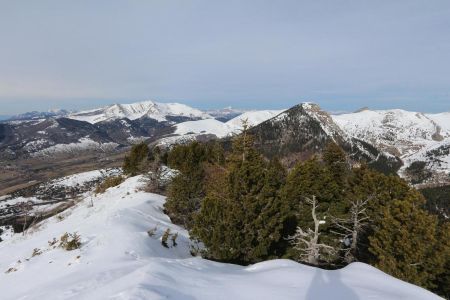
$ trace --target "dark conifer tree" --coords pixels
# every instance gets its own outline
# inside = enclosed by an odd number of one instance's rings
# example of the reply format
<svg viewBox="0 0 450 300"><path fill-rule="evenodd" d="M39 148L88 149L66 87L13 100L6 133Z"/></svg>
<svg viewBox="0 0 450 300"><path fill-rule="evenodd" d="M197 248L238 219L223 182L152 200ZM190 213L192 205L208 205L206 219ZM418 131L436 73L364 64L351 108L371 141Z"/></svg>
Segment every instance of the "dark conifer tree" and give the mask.
<svg viewBox="0 0 450 300"><path fill-rule="evenodd" d="M374 256L371 263L378 268L396 277L426 288L434 288L435 284L436 276L442 273L445 265L445 256L438 252L441 244L438 239L438 226L437 217L430 215L419 206L424 203L418 203L418 198L412 195L401 200L398 199L394 200L382 209L382 217L381 222L373 235L369 238L370 244L369 250Z"/></svg>
<svg viewBox="0 0 450 300"><path fill-rule="evenodd" d="M222 164L224 155L220 144L216 143L210 144L203 144L198 142L194 142L187 145L177 145L168 155L168 162L170 167L177 169L180 173L172 181L168 189L167 198L165 205L166 212L174 223L182 225L189 229L192 225L194 214L199 210L202 201L205 196L205 166L209 164Z"/></svg>
<svg viewBox="0 0 450 300"><path fill-rule="evenodd" d="M138 143L140 144L133 145L129 155L125 156L123 167L124 174L128 174L133 176L139 174L137 173L143 172L145 168L148 161L149 155L149 147L144 143Z"/></svg>
<svg viewBox="0 0 450 300"><path fill-rule="evenodd" d="M217 172L218 179L208 192L198 216L196 217L192 235L200 239L207 248L206 257L218 260L245 264L259 261L274 256L280 249L278 244L282 237L281 232L283 225L281 216L279 191L284 182L284 170L280 163L276 161L270 163L266 162L253 146L252 137L245 131L233 141L233 151L228 160L226 167Z"/></svg>

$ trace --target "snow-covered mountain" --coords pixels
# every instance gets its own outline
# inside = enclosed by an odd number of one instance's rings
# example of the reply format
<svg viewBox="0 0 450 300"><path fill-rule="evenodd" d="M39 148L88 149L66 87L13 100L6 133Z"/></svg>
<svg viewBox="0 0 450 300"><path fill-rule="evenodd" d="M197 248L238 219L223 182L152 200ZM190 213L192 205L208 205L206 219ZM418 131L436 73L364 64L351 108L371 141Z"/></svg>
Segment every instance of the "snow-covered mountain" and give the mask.
<svg viewBox="0 0 450 300"><path fill-rule="evenodd" d="M176 143L228 137L241 131L243 120L247 120L249 127L255 127L264 124L269 120L274 120L271 124L277 127L278 136L271 137L267 147L278 148L285 143L289 149L301 149L310 139L302 139L306 134L315 135L315 141L322 139L321 135L346 145L353 138L359 141L349 143L366 153L366 157L376 157L379 151L400 157L404 163L399 173L414 183L450 183L450 112L435 114L426 114L395 109L374 111L363 109L356 112L330 116L316 105L309 103L302 104L304 113L287 113L288 110L271 110L245 111L228 108L221 110L202 111L180 103L161 103L149 101L130 104L116 104L97 109L69 114L65 110L52 111L45 113L28 113L13 121L0 122L0 159L14 159L20 157L48 157L60 153L72 154L83 151L106 153L143 140L169 146ZM277 140L279 136L288 135L293 132L299 133L293 141ZM310 124L312 119L321 130L313 130L309 134L303 122ZM267 138L273 127L266 129L268 133L260 133ZM417 168L422 175L415 179ZM370 150L372 144L376 149ZM283 121L288 116L289 121Z"/></svg>
<svg viewBox="0 0 450 300"><path fill-rule="evenodd" d="M287 260L272 260L245 267L236 265L219 263L192 256L190 252L190 239L186 230L173 224L163 212L165 197L141 191L145 177L137 176L128 179L120 185L109 189L103 194L86 193L81 195L74 206L42 222L24 234L13 234L0 244L0 280L1 300L30 299L78 299L269 299L344 299L348 300L359 299L385 300L404 299L440 299L439 297L423 289L394 278L366 264L354 263L340 270L329 271L303 265ZM58 247L58 240L66 233L77 233L81 240L81 247L70 251ZM62 180L59 184L85 183L87 177L97 176L91 172ZM172 234L177 234L176 245L170 239L167 248L161 244L162 235L168 228Z"/></svg>
<svg viewBox="0 0 450 300"><path fill-rule="evenodd" d="M88 122L92 124L107 121L126 118L130 120L134 120L145 117L156 120L160 122L169 121L174 118L178 117L192 119L198 119L213 118L206 113L183 104L177 103L161 103L150 101L144 101L131 104L116 104L97 109L96 109L75 113L68 116L69 118Z"/></svg>
<svg viewBox="0 0 450 300"><path fill-rule="evenodd" d="M131 104L116 104L97 109L69 114L65 111L43 113L28 113L14 120L0 123L0 158L6 158L11 159L21 157L44 157L55 154L72 154L82 151L97 151L101 152L112 151L121 146L126 146L142 140L152 141L174 132L173 125L181 122L206 119L213 119L210 115L186 105L177 103L160 103L148 101Z"/></svg>
<svg viewBox="0 0 450 300"><path fill-rule="evenodd" d="M374 167L384 172L391 172L396 171L400 164L398 160L390 154L386 154L367 143L349 135L337 125L329 114L321 109L318 105L311 103L302 103L291 108L279 114L274 117L255 126L250 129L250 133L255 137L256 145L266 156L270 158L275 157L279 158L290 166L294 165L297 161L305 159L321 153L330 142L334 142L341 146L351 159L355 162L363 160Z"/></svg>
<svg viewBox="0 0 450 300"><path fill-rule="evenodd" d="M363 140L374 145L382 150L398 156L403 160L404 165L399 173L408 177L408 168L415 162L421 161L425 163L423 166L425 172L431 172L435 174L427 179L432 182L441 181L449 181L450 167L450 113L428 114L417 112L412 112L398 109L388 110L371 110L365 109L354 113L334 115L333 120L348 134Z"/></svg>

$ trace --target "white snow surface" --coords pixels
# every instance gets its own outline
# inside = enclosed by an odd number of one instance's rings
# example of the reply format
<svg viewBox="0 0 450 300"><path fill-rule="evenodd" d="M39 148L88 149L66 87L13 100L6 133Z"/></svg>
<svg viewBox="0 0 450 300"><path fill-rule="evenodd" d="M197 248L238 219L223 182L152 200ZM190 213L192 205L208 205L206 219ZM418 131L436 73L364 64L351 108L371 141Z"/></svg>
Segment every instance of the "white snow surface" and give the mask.
<svg viewBox="0 0 450 300"><path fill-rule="evenodd" d="M30 230L25 236L15 235L0 244L0 287L2 300L31 299L233 299L342 299L350 300L365 299L441 299L428 291L396 279L370 266L360 263L354 263L341 270L327 271L299 264L289 260L273 260L245 267L214 262L190 255L188 232L172 223L162 210L165 198L159 195L138 191L144 177L137 176L128 179L117 187L111 188L101 195L89 195L74 207L62 213L64 218L55 217L45 221L35 230ZM77 232L81 235L82 245L80 249L69 251L49 246L48 241L61 236L66 232ZM178 234L176 247L164 248L160 242L163 232L169 228ZM155 236L150 237L146 231L157 227ZM32 257L33 249L38 249L43 253ZM4 272L12 267L10 273Z"/></svg>
<svg viewBox="0 0 450 300"><path fill-rule="evenodd" d="M249 126L252 127L257 125L278 115L284 111L285 110L260 110L256 111L248 111L228 121L226 124L230 126L236 130L242 129L242 121L247 120Z"/></svg>
<svg viewBox="0 0 450 300"><path fill-rule="evenodd" d="M127 118L131 120L138 119L145 116L160 121L167 121L166 116L179 116L204 119L205 118L212 118L209 115L199 110L180 103L160 103L152 101L144 101L130 104L116 104L97 109L75 113L68 116L70 118L91 123L94 124L99 122L123 118Z"/></svg>
<svg viewBox="0 0 450 300"><path fill-rule="evenodd" d="M204 119L206 120L190 121L180 123L175 125L176 129L174 133L180 135L184 135L192 133L199 134L213 134L220 138L225 137L232 133L236 129L229 125L215 119Z"/></svg>
<svg viewBox="0 0 450 300"><path fill-rule="evenodd" d="M284 110L262 110L260 111L251 111L245 112L238 116L224 123L215 119L209 119L194 121L189 121L181 123L175 125L176 129L174 133L180 135L193 134L213 134L220 138L240 133L242 129L242 123L246 119L250 128L257 125L280 114Z"/></svg>

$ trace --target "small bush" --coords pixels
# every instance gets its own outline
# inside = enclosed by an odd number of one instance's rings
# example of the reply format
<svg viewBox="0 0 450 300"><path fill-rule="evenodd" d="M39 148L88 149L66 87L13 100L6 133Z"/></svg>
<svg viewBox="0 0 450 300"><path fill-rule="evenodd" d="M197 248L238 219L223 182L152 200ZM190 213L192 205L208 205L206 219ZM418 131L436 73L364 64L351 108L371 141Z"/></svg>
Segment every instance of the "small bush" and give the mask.
<svg viewBox="0 0 450 300"><path fill-rule="evenodd" d="M147 232L150 237L156 236L155 235L156 233L158 228L157 227L156 225L154 228L148 230Z"/></svg>
<svg viewBox="0 0 450 300"><path fill-rule="evenodd" d="M117 186L123 182L124 180L125 179L121 176L109 176L111 177L107 177L102 183L97 186L95 192L96 194L103 193L109 188Z"/></svg>
<svg viewBox="0 0 450 300"><path fill-rule="evenodd" d="M55 238L54 237L52 241L48 241L49 247L51 247L55 248L57 243L58 243L58 240Z"/></svg>
<svg viewBox="0 0 450 300"><path fill-rule="evenodd" d="M17 270L18 269L12 267L10 268L6 271L4 272L7 274L12 272L16 272Z"/></svg>
<svg viewBox="0 0 450 300"><path fill-rule="evenodd" d="M71 234L66 232L65 234L61 236L60 241L59 247L60 247L68 251L79 249L81 246L81 237L76 232Z"/></svg>
<svg viewBox="0 0 450 300"><path fill-rule="evenodd" d="M178 236L178 233L176 233L172 235L171 238L172 242L172 246L175 247L177 246L176 240Z"/></svg>
<svg viewBox="0 0 450 300"><path fill-rule="evenodd" d="M34 257L42 254L42 251L40 249L36 248L33 250L32 257Z"/></svg>
<svg viewBox="0 0 450 300"><path fill-rule="evenodd" d="M162 237L161 243L164 247L169 248L168 244L168 240L171 234L170 232L170 228L168 228L164 233Z"/></svg>

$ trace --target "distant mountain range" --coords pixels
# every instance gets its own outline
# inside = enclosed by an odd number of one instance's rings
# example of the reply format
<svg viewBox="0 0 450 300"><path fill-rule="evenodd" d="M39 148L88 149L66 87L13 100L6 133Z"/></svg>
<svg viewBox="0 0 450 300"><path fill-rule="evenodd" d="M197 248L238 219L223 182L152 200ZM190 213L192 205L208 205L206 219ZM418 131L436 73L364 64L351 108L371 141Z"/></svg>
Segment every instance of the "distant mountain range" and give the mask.
<svg viewBox="0 0 450 300"><path fill-rule="evenodd" d="M46 112L31 112L16 116L0 123L0 159L9 160L26 157L50 157L56 154L69 156L86 151L114 152L141 140L166 146L187 141L229 137L240 132L244 120L247 122L256 138L259 147L268 156L280 156L287 162L305 158L320 152L326 143L333 141L342 146L355 161L363 159L373 164L382 164L384 168L399 169L400 174L417 184L433 184L450 182L450 113L426 114L401 110L381 110L375 111L365 108L353 113L329 115L317 105L310 103L299 104L287 110L262 110L246 111L229 108L204 111L177 103L161 103L149 101L130 104L117 104L81 112L72 112L65 110L57 110Z"/></svg>
<svg viewBox="0 0 450 300"><path fill-rule="evenodd" d="M41 112L37 111L27 112L26 113L12 116L9 116L3 120L14 121L34 120L53 117L62 117L67 115L71 113L71 111L60 109L56 109L54 110L50 110L46 112Z"/></svg>

